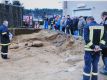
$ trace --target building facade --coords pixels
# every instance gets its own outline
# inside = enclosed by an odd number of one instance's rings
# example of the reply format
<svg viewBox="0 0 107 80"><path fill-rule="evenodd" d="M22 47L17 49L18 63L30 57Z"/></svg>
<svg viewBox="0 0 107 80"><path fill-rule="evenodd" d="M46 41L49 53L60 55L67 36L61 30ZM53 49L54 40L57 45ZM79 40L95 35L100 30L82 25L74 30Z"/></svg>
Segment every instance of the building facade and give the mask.
<svg viewBox="0 0 107 80"><path fill-rule="evenodd" d="M69 15L73 17L75 16L79 17L80 16L88 17L86 16L93 16L98 23L102 22L101 21L101 14L103 11L107 11L107 1L64 1L63 4L63 14L64 16Z"/></svg>

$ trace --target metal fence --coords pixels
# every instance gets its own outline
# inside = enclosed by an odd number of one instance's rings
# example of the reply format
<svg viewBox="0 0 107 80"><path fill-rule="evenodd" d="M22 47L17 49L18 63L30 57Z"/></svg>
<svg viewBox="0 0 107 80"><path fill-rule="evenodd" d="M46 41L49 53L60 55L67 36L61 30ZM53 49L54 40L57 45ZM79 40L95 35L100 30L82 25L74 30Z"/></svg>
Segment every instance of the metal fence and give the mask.
<svg viewBox="0 0 107 80"><path fill-rule="evenodd" d="M0 25L3 21L4 20L8 20L9 22L9 26L12 27L21 27L23 24L23 7L18 6L9 4L1 4L0 2Z"/></svg>

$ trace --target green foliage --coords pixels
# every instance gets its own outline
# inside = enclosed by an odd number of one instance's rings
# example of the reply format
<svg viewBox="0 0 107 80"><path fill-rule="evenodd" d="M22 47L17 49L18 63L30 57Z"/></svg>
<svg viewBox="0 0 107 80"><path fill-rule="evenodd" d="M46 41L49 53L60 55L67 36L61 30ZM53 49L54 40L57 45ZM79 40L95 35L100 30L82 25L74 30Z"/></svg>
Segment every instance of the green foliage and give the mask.
<svg viewBox="0 0 107 80"><path fill-rule="evenodd" d="M48 15L62 15L62 9L39 9L37 8L33 10L31 9L25 9L24 11L24 15L32 14L33 13L35 17L39 17L37 16L42 17L47 14Z"/></svg>

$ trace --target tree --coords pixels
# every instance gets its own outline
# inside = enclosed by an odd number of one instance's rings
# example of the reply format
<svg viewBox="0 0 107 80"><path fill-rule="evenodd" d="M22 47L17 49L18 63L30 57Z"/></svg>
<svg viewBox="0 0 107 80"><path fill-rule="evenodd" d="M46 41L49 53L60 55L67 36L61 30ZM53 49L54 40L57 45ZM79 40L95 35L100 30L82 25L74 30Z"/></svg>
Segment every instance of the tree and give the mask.
<svg viewBox="0 0 107 80"><path fill-rule="evenodd" d="M16 0L14 0L13 3L13 5L16 5L21 6L21 5L20 1Z"/></svg>

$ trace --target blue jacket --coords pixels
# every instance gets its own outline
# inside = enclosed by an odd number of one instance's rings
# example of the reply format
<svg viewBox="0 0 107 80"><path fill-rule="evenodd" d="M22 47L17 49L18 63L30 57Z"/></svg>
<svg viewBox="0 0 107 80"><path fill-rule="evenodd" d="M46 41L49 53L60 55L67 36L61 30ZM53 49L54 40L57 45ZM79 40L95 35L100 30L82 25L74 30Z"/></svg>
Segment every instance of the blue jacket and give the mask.
<svg viewBox="0 0 107 80"><path fill-rule="evenodd" d="M102 35L102 32L104 32L104 27L102 26L101 26L94 21L88 24L84 27L84 36L85 44L85 48L88 48L88 51L90 49L91 50L95 48L95 45L100 45L98 46L102 45L100 44L105 45L104 33ZM94 30L94 28L95 28L95 29ZM92 33L94 34L91 34ZM100 40L100 38L101 38L101 39ZM90 40L91 39L93 40Z"/></svg>
<svg viewBox="0 0 107 80"><path fill-rule="evenodd" d="M60 27L60 23L61 19L58 19L56 22L56 26L57 28Z"/></svg>
<svg viewBox="0 0 107 80"><path fill-rule="evenodd" d="M8 27L4 26L6 25L1 25L0 28L0 37L1 45L5 45L3 46L8 45L10 44L9 34Z"/></svg>

